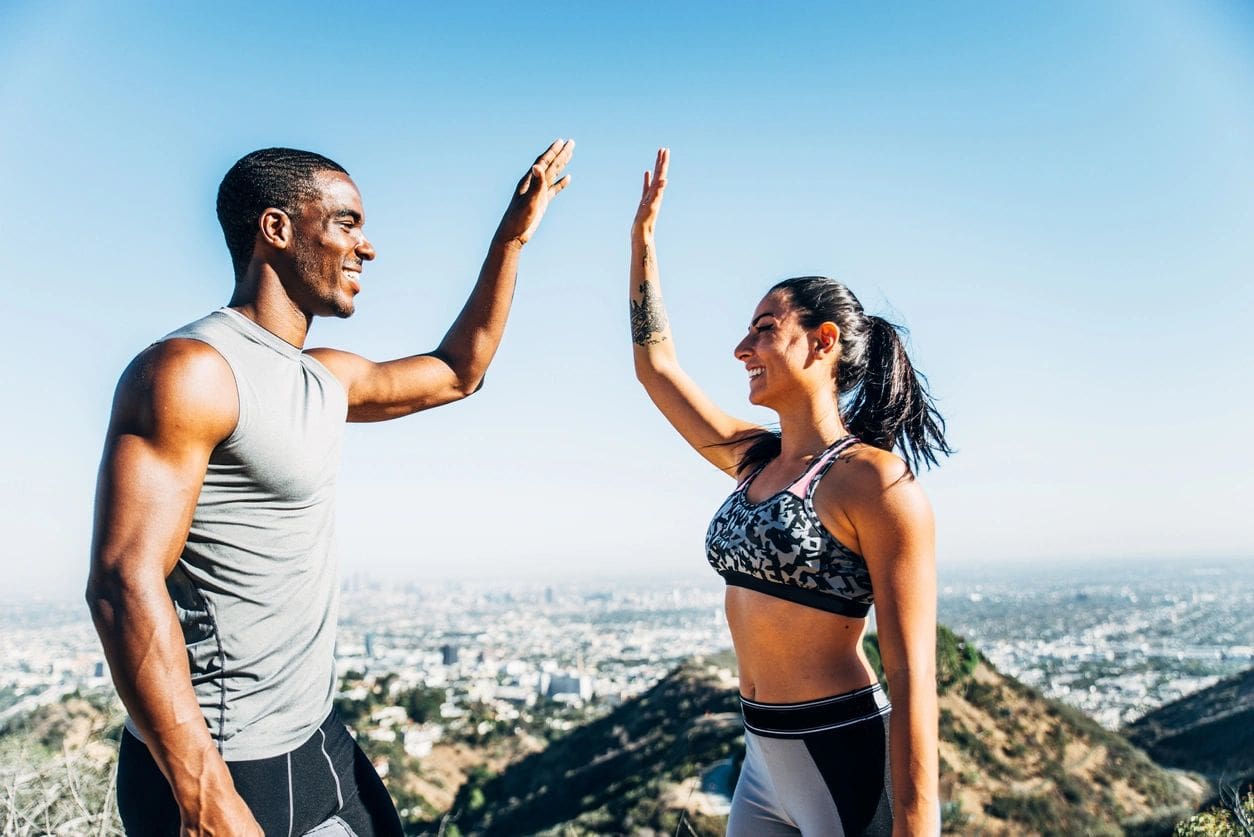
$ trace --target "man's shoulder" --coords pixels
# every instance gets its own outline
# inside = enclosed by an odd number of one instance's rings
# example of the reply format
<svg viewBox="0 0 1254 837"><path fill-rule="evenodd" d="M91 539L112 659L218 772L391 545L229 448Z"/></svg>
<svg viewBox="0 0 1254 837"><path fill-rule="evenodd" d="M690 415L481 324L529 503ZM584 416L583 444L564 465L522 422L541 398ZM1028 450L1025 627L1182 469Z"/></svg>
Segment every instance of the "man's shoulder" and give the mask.
<svg viewBox="0 0 1254 837"><path fill-rule="evenodd" d="M227 316L222 309L216 309L199 318L168 332L158 343L178 338L194 338L206 340L223 330L226 325Z"/></svg>
<svg viewBox="0 0 1254 837"><path fill-rule="evenodd" d="M139 393L153 392L160 389L172 394L194 395L193 390L213 390L227 383L233 384L233 374L230 364L212 338L221 327L222 313L219 308L168 333L141 351L124 370L120 385L129 384Z"/></svg>
<svg viewBox="0 0 1254 837"><path fill-rule="evenodd" d="M143 375L145 380L161 381L170 384L176 384L183 378L190 379L191 383L201 386L214 383L215 379L230 375L230 367L220 352L207 342L192 337L173 334L151 345L138 354L127 371L135 369Z"/></svg>
<svg viewBox="0 0 1254 837"><path fill-rule="evenodd" d="M115 394L114 415L124 423L140 430L172 425L222 438L230 434L238 418L238 400L233 372L223 356L209 344L193 338L170 336L149 346L138 354L123 372Z"/></svg>

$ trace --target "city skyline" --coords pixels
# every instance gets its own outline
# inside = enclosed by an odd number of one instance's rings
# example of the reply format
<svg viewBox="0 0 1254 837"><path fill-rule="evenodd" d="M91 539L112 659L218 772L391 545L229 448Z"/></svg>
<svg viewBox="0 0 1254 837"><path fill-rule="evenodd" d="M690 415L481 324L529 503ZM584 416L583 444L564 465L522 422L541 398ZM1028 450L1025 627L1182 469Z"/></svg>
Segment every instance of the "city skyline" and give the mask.
<svg viewBox="0 0 1254 837"><path fill-rule="evenodd" d="M345 579L336 651L338 674L394 675L409 686L456 687L462 695L492 696L488 681L504 686L511 699L549 689L541 674L572 673L579 677L554 688L592 688L599 698L639 694L689 657L727 652L732 649L717 578L556 581L506 585L492 580L397 582L355 574ZM1109 728L1121 727L1150 709L1249 669L1254 658L1249 607L1254 567L1220 563L1184 568L1149 567L1134 575L1096 566L1070 574L966 572L941 579L938 601L940 622L979 649L1000 671L1080 709ZM0 612L0 722L80 688L110 690L108 668L86 613L71 603L1 600L13 606Z"/></svg>
<svg viewBox="0 0 1254 837"><path fill-rule="evenodd" d="M464 403L388 424L349 428L340 483L340 570L417 578L702 572L704 526L730 486L666 426L632 376L626 310L627 231L642 173L660 144L675 157L657 239L663 284L684 368L727 410L767 423L771 416L746 404L744 372L730 354L762 292L783 276L820 272L844 279L870 308L910 327L913 357L932 382L958 455L921 476L937 510L940 569L989 563L1250 558L1249 478L1254 452L1228 437L1254 420L1245 359L1254 355L1249 267L1253 254L1254 12L1238 3L1065 5L1037 8L907 6L901 9L687 5L659 19L619 4L539 20L520 7L416 8L299 16L302 6L160 9L20 2L0 8L0 149L9 188L0 227L16 235L4 346L12 407L4 413L6 476L0 500L9 593L78 593L86 571L93 486L111 391L124 364L149 342L227 301L231 268L213 214L213 191L228 166L249 149L276 143L312 148L341 162L360 185L379 260L366 268L356 317L314 324L309 345L335 345L379 359L432 349L464 300L514 178L554 136L577 139L571 182L524 255L512 321L483 392Z"/></svg>

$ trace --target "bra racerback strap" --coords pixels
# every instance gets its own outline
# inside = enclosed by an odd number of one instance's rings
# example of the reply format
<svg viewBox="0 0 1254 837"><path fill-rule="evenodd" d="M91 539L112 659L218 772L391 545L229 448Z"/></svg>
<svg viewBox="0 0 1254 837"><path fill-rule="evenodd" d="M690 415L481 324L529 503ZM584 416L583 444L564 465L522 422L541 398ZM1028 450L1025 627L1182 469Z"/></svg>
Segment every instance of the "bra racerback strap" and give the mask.
<svg viewBox="0 0 1254 837"><path fill-rule="evenodd" d="M809 500L817 483L835 461L840 453L859 441L855 436L849 435L840 439L814 460L811 465L798 481L788 488L790 492L803 499Z"/></svg>
<svg viewBox="0 0 1254 837"><path fill-rule="evenodd" d="M752 471L749 475L740 480L736 488L736 491L740 491L764 469L765 465L760 465Z"/></svg>

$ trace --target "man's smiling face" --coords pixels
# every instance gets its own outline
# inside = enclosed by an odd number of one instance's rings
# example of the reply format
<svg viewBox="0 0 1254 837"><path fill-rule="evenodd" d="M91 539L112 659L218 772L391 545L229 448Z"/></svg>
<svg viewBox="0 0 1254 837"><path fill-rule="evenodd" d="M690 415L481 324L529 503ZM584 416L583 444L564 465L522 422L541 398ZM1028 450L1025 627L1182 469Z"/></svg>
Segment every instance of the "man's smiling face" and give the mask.
<svg viewBox="0 0 1254 837"><path fill-rule="evenodd" d="M360 194L352 180L342 172L324 171L315 176L319 194L302 204L298 216L292 219L295 245L293 255L299 288L288 288L290 292L311 315L349 317L355 311L354 298L361 289L360 280L364 262L374 259L375 250L363 232L364 212Z"/></svg>

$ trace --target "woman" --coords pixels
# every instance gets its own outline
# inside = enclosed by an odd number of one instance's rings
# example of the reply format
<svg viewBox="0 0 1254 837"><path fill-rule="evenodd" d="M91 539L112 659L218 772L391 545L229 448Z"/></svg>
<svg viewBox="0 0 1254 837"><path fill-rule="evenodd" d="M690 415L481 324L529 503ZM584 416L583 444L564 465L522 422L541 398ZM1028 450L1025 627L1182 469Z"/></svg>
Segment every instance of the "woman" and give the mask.
<svg viewBox="0 0 1254 837"><path fill-rule="evenodd" d="M778 434L728 415L711 402L678 365L660 291L654 235L666 180L670 151L661 149L652 176L645 172L642 199L633 224L630 304L636 375L660 411L699 453L739 484L716 514L707 533L707 558L727 583L725 609L738 661L747 751L727 825L730 835L919 835L939 832L933 520L928 502L913 475L913 467L950 452L943 438L944 424L908 359L895 326L867 314L847 287L819 276L779 282L759 304L734 354L748 372L749 401L779 413ZM872 600L876 604L879 641L893 712L863 652L862 641Z"/></svg>

